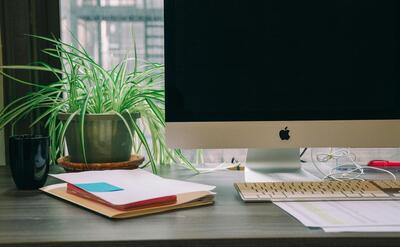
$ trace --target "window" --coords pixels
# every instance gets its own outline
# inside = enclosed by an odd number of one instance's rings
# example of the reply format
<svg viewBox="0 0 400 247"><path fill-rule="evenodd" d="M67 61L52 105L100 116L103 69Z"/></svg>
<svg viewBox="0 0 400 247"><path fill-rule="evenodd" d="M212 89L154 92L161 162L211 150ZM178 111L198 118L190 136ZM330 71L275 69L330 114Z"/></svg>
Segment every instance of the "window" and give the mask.
<svg viewBox="0 0 400 247"><path fill-rule="evenodd" d="M78 40L89 53L104 67L108 68L116 64L122 60L127 56L132 56L134 51L134 39L136 42L136 46L138 57L147 61L163 63L164 57L164 53L163 0L61 0L60 4L61 14L61 32L62 38L65 42L74 43Z"/></svg>

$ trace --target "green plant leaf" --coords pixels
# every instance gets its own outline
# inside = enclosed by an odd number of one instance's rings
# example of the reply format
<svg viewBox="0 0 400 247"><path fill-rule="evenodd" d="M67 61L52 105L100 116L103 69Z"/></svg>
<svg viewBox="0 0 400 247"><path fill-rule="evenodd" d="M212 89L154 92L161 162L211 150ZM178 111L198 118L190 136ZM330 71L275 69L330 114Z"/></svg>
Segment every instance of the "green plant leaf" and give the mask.
<svg viewBox="0 0 400 247"><path fill-rule="evenodd" d="M68 128L71 122L79 112L79 110L71 114L70 115L62 126L60 135L59 136L59 142L60 140L59 147L60 151L64 150L65 135ZM56 121L52 121L52 124L56 123L54 122ZM56 115L55 117L57 117Z"/></svg>
<svg viewBox="0 0 400 247"><path fill-rule="evenodd" d="M129 133L131 140L132 144L134 142L133 137L134 136L131 130L131 128L128 122L120 113L113 111L112 113L116 114L123 122L127 129ZM128 115L130 119L130 121L135 121L131 116L129 112L126 112Z"/></svg>
<svg viewBox="0 0 400 247"><path fill-rule="evenodd" d="M132 121L132 124L138 136L146 150L146 152L150 161L152 168L153 173L157 174L158 172L156 162L155 162L153 154L143 132L142 131L136 123L135 121Z"/></svg>
<svg viewBox="0 0 400 247"><path fill-rule="evenodd" d="M86 165L87 163L86 151L85 144L85 139L84 135L85 131L85 118L87 106L90 98L88 94L81 109L80 110L80 138L82 149L82 153L85 163Z"/></svg>

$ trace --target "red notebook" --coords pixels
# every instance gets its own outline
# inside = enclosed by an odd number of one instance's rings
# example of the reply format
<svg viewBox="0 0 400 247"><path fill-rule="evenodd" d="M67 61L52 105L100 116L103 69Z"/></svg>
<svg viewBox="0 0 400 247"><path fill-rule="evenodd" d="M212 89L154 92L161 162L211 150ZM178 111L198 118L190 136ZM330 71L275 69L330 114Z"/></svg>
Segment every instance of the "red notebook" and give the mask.
<svg viewBox="0 0 400 247"><path fill-rule="evenodd" d="M167 205L176 203L177 199L177 196L175 195L161 197L149 199L121 205L115 205L108 202L96 196L91 193L84 190L72 184L67 183L67 192L71 194L97 202L115 209L120 210L129 210L139 208L144 208L158 206Z"/></svg>

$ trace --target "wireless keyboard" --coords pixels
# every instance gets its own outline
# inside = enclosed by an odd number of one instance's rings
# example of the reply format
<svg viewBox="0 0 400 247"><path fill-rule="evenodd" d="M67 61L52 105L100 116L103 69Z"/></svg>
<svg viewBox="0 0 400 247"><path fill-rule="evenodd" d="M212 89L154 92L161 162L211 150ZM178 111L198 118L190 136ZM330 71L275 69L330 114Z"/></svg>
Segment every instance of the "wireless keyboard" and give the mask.
<svg viewBox="0 0 400 247"><path fill-rule="evenodd" d="M235 183L235 187L244 201L249 202L254 202L265 201L269 202L290 201L310 201L355 200L400 200L400 181L391 180L365 181L354 180L352 181L329 181L307 182L278 182L256 183Z"/></svg>

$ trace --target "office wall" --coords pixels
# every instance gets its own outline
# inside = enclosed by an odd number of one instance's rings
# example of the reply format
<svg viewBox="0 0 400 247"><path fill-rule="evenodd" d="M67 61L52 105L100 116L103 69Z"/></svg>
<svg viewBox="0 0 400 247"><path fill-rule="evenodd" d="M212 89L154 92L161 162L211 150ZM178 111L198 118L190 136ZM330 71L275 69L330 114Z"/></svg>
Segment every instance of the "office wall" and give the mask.
<svg viewBox="0 0 400 247"><path fill-rule="evenodd" d="M5 150L4 135L4 131L2 130L0 130L0 166L4 166L5 164ZM0 76L0 109L2 109L4 105L3 85L3 79L1 75ZM2 53L1 36L1 29L0 31L0 65L2 65Z"/></svg>

